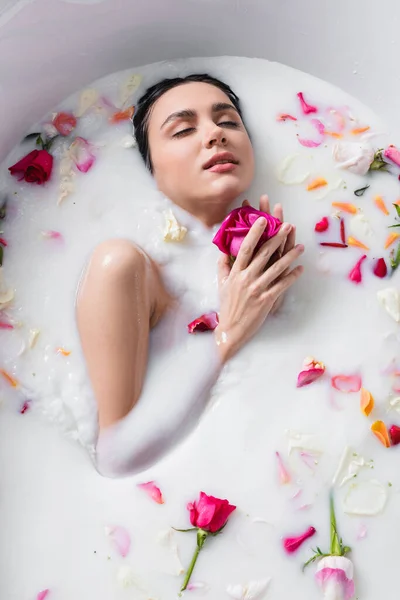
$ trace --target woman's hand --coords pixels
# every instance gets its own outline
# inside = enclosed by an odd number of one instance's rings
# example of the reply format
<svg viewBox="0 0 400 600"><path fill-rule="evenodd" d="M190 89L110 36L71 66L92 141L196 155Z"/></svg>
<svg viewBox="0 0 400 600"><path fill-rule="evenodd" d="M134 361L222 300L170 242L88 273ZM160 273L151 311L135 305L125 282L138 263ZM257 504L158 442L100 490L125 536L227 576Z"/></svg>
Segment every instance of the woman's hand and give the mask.
<svg viewBox="0 0 400 600"><path fill-rule="evenodd" d="M292 225L284 223L276 236L269 240L254 254L258 242L266 226L266 220L261 216L254 224L244 240L234 263L231 269L229 256L224 254L219 261L219 285L220 301L219 324L214 333L219 349L222 362L226 362L230 358L256 333L287 289L296 281L303 271L301 265L291 270L291 265L302 253L305 248L301 245L294 246L293 229ZM282 250L282 255L271 264L272 257Z"/></svg>

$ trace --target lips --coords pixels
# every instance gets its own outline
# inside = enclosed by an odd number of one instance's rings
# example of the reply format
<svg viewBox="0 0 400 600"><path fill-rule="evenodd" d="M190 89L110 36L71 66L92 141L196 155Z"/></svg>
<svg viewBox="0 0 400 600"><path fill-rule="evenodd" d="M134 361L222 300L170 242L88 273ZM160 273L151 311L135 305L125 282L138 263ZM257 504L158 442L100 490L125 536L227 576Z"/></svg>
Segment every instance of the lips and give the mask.
<svg viewBox="0 0 400 600"><path fill-rule="evenodd" d="M238 161L232 153L225 152L216 154L207 162L203 165L203 169L207 170L213 167L218 164L233 164L237 165Z"/></svg>

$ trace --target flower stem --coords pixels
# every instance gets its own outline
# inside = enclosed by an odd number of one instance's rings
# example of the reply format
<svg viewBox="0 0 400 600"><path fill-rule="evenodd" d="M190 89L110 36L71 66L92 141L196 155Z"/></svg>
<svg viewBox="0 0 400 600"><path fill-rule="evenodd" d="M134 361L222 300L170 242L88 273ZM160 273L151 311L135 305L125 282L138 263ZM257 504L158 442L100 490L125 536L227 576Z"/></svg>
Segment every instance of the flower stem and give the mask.
<svg viewBox="0 0 400 600"><path fill-rule="evenodd" d="M206 531L199 529L197 535L197 543L195 551L188 569L182 586L180 592L186 590L195 566L200 552L203 546L208 535Z"/></svg>
<svg viewBox="0 0 400 600"><path fill-rule="evenodd" d="M336 519L334 506L333 493L331 493L330 498L330 514L331 534L330 539L331 543L330 548L331 555L335 555L340 556L341 554L341 545L338 537Z"/></svg>

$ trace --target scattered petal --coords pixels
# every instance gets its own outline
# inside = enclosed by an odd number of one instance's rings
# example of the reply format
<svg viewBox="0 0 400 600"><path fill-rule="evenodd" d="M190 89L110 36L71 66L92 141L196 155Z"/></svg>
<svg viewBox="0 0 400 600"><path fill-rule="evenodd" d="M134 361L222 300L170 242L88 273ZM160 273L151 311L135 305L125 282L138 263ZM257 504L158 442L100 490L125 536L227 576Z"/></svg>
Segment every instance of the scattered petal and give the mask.
<svg viewBox="0 0 400 600"><path fill-rule="evenodd" d="M335 242L320 242L320 245L324 247L342 248L346 248L349 246L346 244Z"/></svg>
<svg viewBox="0 0 400 600"><path fill-rule="evenodd" d="M204 594L208 592L210 590L210 586L207 584L203 582L192 582L194 583L189 583L186 589L189 591L201 590Z"/></svg>
<svg viewBox="0 0 400 600"><path fill-rule="evenodd" d="M359 175L365 175L368 171L374 159L374 151L370 144L350 142L339 142L333 146L332 153L334 161L338 163L336 168L345 169Z"/></svg>
<svg viewBox="0 0 400 600"><path fill-rule="evenodd" d="M394 288L387 288L377 292L377 296L378 300L381 305L392 318L398 323L400 323L400 292Z"/></svg>
<svg viewBox="0 0 400 600"><path fill-rule="evenodd" d="M297 383L298 388L308 385L312 383L321 377L325 372L325 367L321 368L312 368L301 371L298 376Z"/></svg>
<svg viewBox="0 0 400 600"><path fill-rule="evenodd" d="M175 535L174 531L171 527L170 529L163 531L159 532L157 539L159 544L166 547L169 551L173 561L173 566L171 572L172 575L178 576L184 573L185 571L180 559L178 546L175 540Z"/></svg>
<svg viewBox="0 0 400 600"><path fill-rule="evenodd" d="M383 445L387 448L388 448L392 445L391 444L388 432L386 426L383 421L378 420L374 422L371 426L371 430L373 433Z"/></svg>
<svg viewBox="0 0 400 600"><path fill-rule="evenodd" d="M135 111L135 107L132 106L128 108L120 111L115 112L109 119L110 122L114 124L118 123L122 121L131 120L133 116Z"/></svg>
<svg viewBox="0 0 400 600"><path fill-rule="evenodd" d="M345 223L345 222L343 218L340 218L340 233L341 241L342 243L346 243Z"/></svg>
<svg viewBox="0 0 400 600"><path fill-rule="evenodd" d="M81 137L77 137L70 146L69 150L69 154L71 158L74 162L79 171L86 173L92 166L95 160L95 157L91 150L91 145L85 139Z"/></svg>
<svg viewBox="0 0 400 600"><path fill-rule="evenodd" d="M367 255L363 255L357 262L356 264L350 272L348 276L349 280L357 284L361 283L362 281L361 265L367 257Z"/></svg>
<svg viewBox="0 0 400 600"><path fill-rule="evenodd" d="M60 241L63 241L63 236L60 232L51 230L46 230L48 231L41 231L41 236L46 239L52 239Z"/></svg>
<svg viewBox="0 0 400 600"><path fill-rule="evenodd" d="M309 183L307 187L307 191L311 191L322 187L327 185L328 184L327 180L321 177L318 177Z"/></svg>
<svg viewBox="0 0 400 600"><path fill-rule="evenodd" d="M381 513L385 506L387 499L387 489L378 481L374 480L370 480L357 483L353 483L350 487L344 499L344 512L348 514L363 516L375 516Z"/></svg>
<svg viewBox="0 0 400 600"><path fill-rule="evenodd" d="M353 204L349 203L336 202L332 202L332 206L340 211L355 215L358 211L357 207Z"/></svg>
<svg viewBox="0 0 400 600"><path fill-rule="evenodd" d="M314 106L309 104L305 101L304 96L302 92L300 92L296 95L299 99L300 103L303 113L307 115L307 114L319 112L318 111L317 107Z"/></svg>
<svg viewBox="0 0 400 600"><path fill-rule="evenodd" d="M350 230L354 237L358 239L361 238L367 238L373 236L373 232L369 221L364 214L361 212L351 218L350 223Z"/></svg>
<svg viewBox="0 0 400 600"><path fill-rule="evenodd" d="M285 432L288 438L288 448L289 456L293 450L303 450L312 452L316 454L320 454L323 452L322 447L322 442L319 436L315 434L304 434L300 432L292 430L286 430Z"/></svg>
<svg viewBox="0 0 400 600"><path fill-rule="evenodd" d="M118 552L122 557L126 557L130 550L131 543L131 539L129 534L125 528L118 526L105 527L105 533L112 541L115 547Z"/></svg>
<svg viewBox="0 0 400 600"><path fill-rule="evenodd" d="M159 487L157 487L154 481L150 481L146 483L137 484L137 487L145 491L149 497L159 504L163 504L164 500L161 491Z"/></svg>
<svg viewBox="0 0 400 600"><path fill-rule="evenodd" d="M218 317L218 313L214 312L210 312L205 314L194 320L188 324L188 334L195 334L201 332L211 331L215 329L218 325L219 321Z"/></svg>
<svg viewBox="0 0 400 600"><path fill-rule="evenodd" d="M14 291L10 288L7 289L3 281L3 271L0 265L0 311L4 310L13 300L14 298Z"/></svg>
<svg viewBox="0 0 400 600"><path fill-rule="evenodd" d="M163 235L163 240L166 242L182 242L186 236L187 232L187 228L180 225L176 218L171 209L163 214L166 220L165 228Z"/></svg>
<svg viewBox="0 0 400 600"><path fill-rule="evenodd" d="M251 581L244 585L239 584L233 585L231 584L227 586L226 590L228 595L236 600L258 600L263 598L271 580L272 579L268 578L267 579L255 581Z"/></svg>
<svg viewBox="0 0 400 600"><path fill-rule="evenodd" d="M71 353L71 351L67 350L66 349L62 347L58 347L57 349L56 347L56 353L59 354L60 354L66 357L70 355Z"/></svg>
<svg viewBox="0 0 400 600"><path fill-rule="evenodd" d="M20 414L24 414L29 410L31 402L30 400L25 400L27 401L24 401L20 409Z"/></svg>
<svg viewBox="0 0 400 600"><path fill-rule="evenodd" d="M384 152L384 156L397 166L400 166L400 152L394 145L390 145Z"/></svg>
<svg viewBox="0 0 400 600"><path fill-rule="evenodd" d="M377 194L374 198L374 202L377 208L386 215L389 215L389 212L382 196L378 195Z"/></svg>
<svg viewBox="0 0 400 600"><path fill-rule="evenodd" d="M123 565L118 568L116 577L118 585L123 589L127 589L136 585L136 578L132 567L128 565Z"/></svg>
<svg viewBox="0 0 400 600"><path fill-rule="evenodd" d="M297 118L289 114L285 113L279 113L276 119L278 121L287 121L285 120L297 121Z"/></svg>
<svg viewBox="0 0 400 600"><path fill-rule="evenodd" d="M311 123L317 130L320 136L318 140L307 139L298 137L298 140L301 145L305 147L312 148L318 147L322 144L324 135L324 127L322 123L317 119L313 119L312 118Z"/></svg>
<svg viewBox="0 0 400 600"><path fill-rule="evenodd" d="M45 600L50 592L49 588L44 590L38 593L37 598L37 600Z"/></svg>
<svg viewBox="0 0 400 600"><path fill-rule="evenodd" d="M10 386L15 388L19 387L19 382L11 375L6 371L5 370L0 368L0 374Z"/></svg>
<svg viewBox="0 0 400 600"><path fill-rule="evenodd" d="M343 138L343 134L336 132L325 130L325 135L327 135L335 139L341 139Z"/></svg>
<svg viewBox="0 0 400 600"><path fill-rule="evenodd" d="M391 441L391 445L398 445L400 442L400 427L396 426L397 425L392 425L389 430L390 437Z"/></svg>
<svg viewBox="0 0 400 600"><path fill-rule="evenodd" d="M316 531L314 527L309 527L304 533L298 536L284 538L283 542L284 548L287 553L292 553L296 551L305 541L314 535Z"/></svg>
<svg viewBox="0 0 400 600"><path fill-rule="evenodd" d="M370 248L355 238L350 236L347 241L347 244L350 246L355 247L368 251L369 249Z"/></svg>
<svg viewBox="0 0 400 600"><path fill-rule="evenodd" d="M370 126L362 126L364 127L360 127L352 129L350 133L353 135L359 135L366 132L366 131L370 130Z"/></svg>
<svg viewBox="0 0 400 600"><path fill-rule="evenodd" d="M128 78L121 86L119 96L120 106L123 108L126 103L130 100L133 95L140 86L143 78L141 74L131 74Z"/></svg>
<svg viewBox="0 0 400 600"><path fill-rule="evenodd" d="M317 466L319 461L318 460L315 455L312 454L308 452L301 451L300 453L300 457L302 461L310 470L314 472L315 471L315 467Z"/></svg>
<svg viewBox="0 0 400 600"><path fill-rule="evenodd" d="M323 217L317 224L316 222L315 228L314 228L316 232L321 233L326 231L329 227L329 221L328 217Z"/></svg>
<svg viewBox="0 0 400 600"><path fill-rule="evenodd" d="M87 112L87 110L93 106L97 101L99 97L97 90L90 88L83 90L80 96L78 107L75 113L75 117L80 117Z"/></svg>
<svg viewBox="0 0 400 600"><path fill-rule="evenodd" d="M380 278L384 278L387 274L387 267L384 258L380 258L375 261L374 265L373 270L374 275Z"/></svg>
<svg viewBox="0 0 400 600"><path fill-rule="evenodd" d="M347 446L344 450L337 469L333 479L333 485L337 485L341 487L350 480L355 478L363 467L373 469L373 460L366 461L364 457L360 455L351 448Z"/></svg>
<svg viewBox="0 0 400 600"><path fill-rule="evenodd" d="M280 452L275 452L276 455L278 463L278 474L280 483L283 485L287 484L291 482L291 477L288 471L285 466L283 461L279 453Z"/></svg>
<svg viewBox="0 0 400 600"><path fill-rule="evenodd" d="M0 321L0 329L5 330L10 330L14 329L14 327L11 323L4 321Z"/></svg>
<svg viewBox="0 0 400 600"><path fill-rule="evenodd" d="M384 248L387 249L399 238L400 238L400 234L398 233L392 233L390 234L389 234L385 242Z"/></svg>
<svg viewBox="0 0 400 600"><path fill-rule="evenodd" d="M53 119L53 125L59 134L66 136L70 135L75 128L77 124L77 120L75 116L71 114L61 112L56 114L56 115Z"/></svg>
<svg viewBox="0 0 400 600"><path fill-rule="evenodd" d="M361 523L357 534L357 541L364 540L367 535L368 531L366 525Z"/></svg>
<svg viewBox="0 0 400 600"><path fill-rule="evenodd" d="M298 154L290 154L283 159L277 168L277 177L280 182L286 185L294 185L302 183L310 176L309 165L309 160Z"/></svg>
<svg viewBox="0 0 400 600"><path fill-rule="evenodd" d="M361 388L360 401L360 408L362 412L365 416L369 416L372 411L374 407L374 399L370 392L364 388Z"/></svg>
<svg viewBox="0 0 400 600"><path fill-rule="evenodd" d="M361 377L358 375L344 375L340 374L331 378L331 384L333 388L340 392L345 393L352 393L359 392L361 388L362 384Z"/></svg>

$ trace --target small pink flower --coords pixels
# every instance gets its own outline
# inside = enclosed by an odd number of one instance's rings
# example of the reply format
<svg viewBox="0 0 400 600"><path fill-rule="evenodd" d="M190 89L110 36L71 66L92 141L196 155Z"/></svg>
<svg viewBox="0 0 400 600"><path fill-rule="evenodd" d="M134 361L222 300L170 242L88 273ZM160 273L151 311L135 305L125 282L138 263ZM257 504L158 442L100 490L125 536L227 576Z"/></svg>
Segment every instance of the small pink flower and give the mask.
<svg viewBox="0 0 400 600"><path fill-rule="evenodd" d="M138 484L137 487L143 490L147 493L149 497L159 504L163 504L164 500L161 491L159 487L157 487L154 481L148 481L150 482Z"/></svg>
<svg viewBox="0 0 400 600"><path fill-rule="evenodd" d="M316 581L322 590L325 600L350 600L354 597L355 589L353 578L353 566L351 561L347 558L343 556L329 556L321 559L318 565L315 576Z"/></svg>
<svg viewBox="0 0 400 600"><path fill-rule="evenodd" d="M357 284L361 283L362 279L361 266L363 262L367 257L367 255L363 255L357 262L356 264L350 272L348 276L349 280Z"/></svg>
<svg viewBox="0 0 400 600"><path fill-rule="evenodd" d="M105 532L111 539L115 547L118 552L122 557L126 557L130 551L131 541L130 536L126 529L122 527L118 526L113 526L109 527L106 527Z"/></svg>
<svg viewBox="0 0 400 600"><path fill-rule="evenodd" d="M300 92L296 95L299 99L303 113L307 115L307 114L314 113L318 112L318 108L309 104L305 101L304 96L302 92Z"/></svg>
<svg viewBox="0 0 400 600"><path fill-rule="evenodd" d="M292 553L296 551L305 541L313 536L316 532L315 528L311 526L302 534L298 536L284 538L283 543L284 548L287 553Z"/></svg>
<svg viewBox="0 0 400 600"><path fill-rule="evenodd" d="M214 330L218 325L219 322L218 317L218 313L214 312L210 312L212 313L207 313L201 316L188 324L188 333L193 334L201 332L210 331Z"/></svg>
<svg viewBox="0 0 400 600"><path fill-rule="evenodd" d="M71 157L79 171L86 173L92 166L95 160L95 157L91 150L91 145L85 139L81 137L77 137L72 143L69 149L69 152Z"/></svg>
<svg viewBox="0 0 400 600"><path fill-rule="evenodd" d="M207 495L203 492L200 492L199 500L187 505L190 515L190 520L192 525L211 533L215 533L224 527L230 515L236 508L236 506L230 505L228 500L223 500Z"/></svg>

